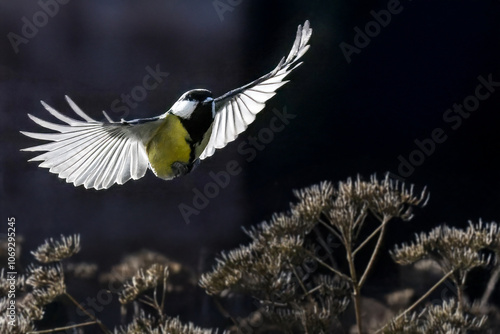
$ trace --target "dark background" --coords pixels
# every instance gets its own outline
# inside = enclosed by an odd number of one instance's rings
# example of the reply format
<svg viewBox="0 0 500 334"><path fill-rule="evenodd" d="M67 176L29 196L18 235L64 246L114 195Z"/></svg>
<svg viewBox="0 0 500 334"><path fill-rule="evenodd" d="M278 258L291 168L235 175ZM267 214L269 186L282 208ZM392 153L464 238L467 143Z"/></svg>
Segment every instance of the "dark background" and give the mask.
<svg viewBox="0 0 500 334"><path fill-rule="evenodd" d="M421 189L427 184L432 198L411 223L394 222L389 231L387 245L413 240L413 232L426 231L440 223L464 227L468 220L499 220L500 88L454 130L442 119L445 111L474 93L480 76L500 82L500 1L401 1L402 10L348 64L339 46L341 42L353 44L356 26L364 30L365 24L373 19L369 11L386 9L389 1L241 1L220 18L212 1L68 1L16 54L7 36L12 32L21 36L24 16L30 21L41 8L35 1L0 0L0 154L1 219L6 232L7 217L16 216L18 235L25 237L23 251L31 250L48 238L80 232L83 249L78 259L95 262L103 272L127 254L148 247L203 272L210 268L217 253L248 241L241 229L270 218L272 212L285 211L293 199L292 190L325 180L338 181L360 174L366 178L374 172L381 176L388 171ZM25 114L52 119L39 103L41 99L68 115L73 116L63 97L69 95L91 116L100 119L103 108L115 119L125 116L110 111L112 102L142 83L148 66L170 73L164 82L126 115L126 119L149 117L165 112L185 90L204 87L219 95L244 84L270 71L289 51L298 25L309 19L314 32L303 65L288 77L292 81L283 87L240 138L202 163L192 174L167 183L148 172L145 178L103 191L76 188L28 161L34 154L19 150L39 143L20 134L20 130L33 131L40 130ZM223 171L230 160L237 160L244 170L186 225L178 207L181 203L192 205L194 188L201 189L211 180L207 173ZM297 116L249 163L236 147L270 124L273 107ZM414 141L428 139L435 128L442 128L448 137L444 143L436 144L435 151L408 176L398 172L399 156L407 158L417 147ZM179 313L187 320L200 320L200 306L195 303ZM375 272L374 283L387 281L386 271ZM382 257L379 268L392 268L391 259ZM79 292L82 299L96 292L91 290ZM29 253L24 255L25 264L31 261ZM117 309L105 312L116 317ZM207 319L197 322L212 325Z"/></svg>

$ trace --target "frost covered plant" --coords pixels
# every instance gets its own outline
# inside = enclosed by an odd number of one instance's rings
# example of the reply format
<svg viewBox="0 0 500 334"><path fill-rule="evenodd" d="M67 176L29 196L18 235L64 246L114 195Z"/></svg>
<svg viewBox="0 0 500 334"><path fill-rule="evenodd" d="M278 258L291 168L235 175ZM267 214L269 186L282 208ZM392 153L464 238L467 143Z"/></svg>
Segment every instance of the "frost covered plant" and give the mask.
<svg viewBox="0 0 500 334"><path fill-rule="evenodd" d="M222 254L212 272L203 275L199 283L209 294L225 296L230 292L245 292L258 299L268 318L285 326L291 331L298 329L307 332L329 332L338 315L346 309L348 300L353 299L358 331L362 334L360 291L366 281L381 247L387 224L395 218L409 221L412 217L412 207L426 204L428 196L425 190L420 195L414 195L413 188L386 177L380 180L373 176L367 181L363 181L360 177L341 182L336 186L328 182L293 192L299 202L291 204L290 212L273 215L272 219L246 231L252 240L250 244ZM376 237L377 241L363 270L359 272L356 256ZM341 272L333 256L333 248L344 247L349 273ZM374 217L380 224L361 242L359 236L368 217ZM310 263L315 269L304 274L304 267L310 269ZM318 256L318 250L322 250L325 256Z"/></svg>

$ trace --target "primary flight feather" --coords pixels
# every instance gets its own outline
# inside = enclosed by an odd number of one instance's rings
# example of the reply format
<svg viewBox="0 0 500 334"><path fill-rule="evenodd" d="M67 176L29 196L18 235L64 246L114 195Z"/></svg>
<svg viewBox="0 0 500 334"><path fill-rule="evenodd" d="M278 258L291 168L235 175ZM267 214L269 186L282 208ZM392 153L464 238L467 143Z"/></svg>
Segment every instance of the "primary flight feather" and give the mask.
<svg viewBox="0 0 500 334"><path fill-rule="evenodd" d="M23 149L23 151L45 152L28 161L41 161L40 167L47 168L69 183L87 188L106 189L115 184L122 184L131 179L138 179L144 176L149 167L158 177L168 180L191 171L196 161L205 159L213 155L216 149L222 148L232 141L252 123L257 115L265 106L265 102L275 95L275 91L287 82L283 79L300 64L299 60L309 48L308 42L312 33L308 20L303 26L298 27L296 38L288 56L282 59L273 71L246 85L214 99L210 91L203 89L195 89L184 93L174 105L165 113L157 117L128 121L114 122L104 113L108 122L97 121L88 116L66 95L66 100L72 109L82 120L73 119L60 113L42 101L41 103L50 114L65 124L52 123L28 114L33 121L42 127L55 132L49 133L20 132L31 138L48 141L48 143Z"/></svg>

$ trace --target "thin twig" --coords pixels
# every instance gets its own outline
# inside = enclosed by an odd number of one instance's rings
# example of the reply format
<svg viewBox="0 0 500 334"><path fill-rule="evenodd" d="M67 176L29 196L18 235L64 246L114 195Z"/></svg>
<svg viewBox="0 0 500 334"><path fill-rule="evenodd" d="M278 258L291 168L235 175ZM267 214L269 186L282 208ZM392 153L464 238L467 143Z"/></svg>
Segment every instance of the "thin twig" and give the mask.
<svg viewBox="0 0 500 334"><path fill-rule="evenodd" d="M385 221L384 220L383 217L382 217L375 211L370 209L370 211L376 219L380 221L381 222Z"/></svg>
<svg viewBox="0 0 500 334"><path fill-rule="evenodd" d="M164 308L166 296L167 288L167 280L169 272L168 273L168 268L166 265L164 268L163 283L163 287L161 303L161 309L163 310Z"/></svg>
<svg viewBox="0 0 500 334"><path fill-rule="evenodd" d="M34 331L27 332L27 334L40 334L49 333L66 330L74 328L82 327L91 325L96 324L98 324L94 321L90 321L92 322L88 322L77 324L67 326L44 330Z"/></svg>
<svg viewBox="0 0 500 334"><path fill-rule="evenodd" d="M141 297L145 300L149 301L150 303L154 303L154 298L148 295L144 295Z"/></svg>
<svg viewBox="0 0 500 334"><path fill-rule="evenodd" d="M393 321L394 322L395 322L405 315L410 312L414 309L426 298L434 291L454 273L453 269L452 271L449 272L444 276L432 287L414 303L402 313L396 317ZM383 327L376 331L375 334L376 334L382 331L384 327Z"/></svg>
<svg viewBox="0 0 500 334"><path fill-rule="evenodd" d="M359 282L359 288L361 288L364 284L367 278L369 273L373 267L375 260L379 253L382 245L382 241L384 237L386 229L386 225L388 220L384 220L384 221L381 226L382 226L377 243L372 254L368 264L367 265L365 270Z"/></svg>
<svg viewBox="0 0 500 334"><path fill-rule="evenodd" d="M494 290L497 283L500 278L500 266L497 266L493 272L487 284L486 290L485 291L481 299L480 306L483 310L486 306L490 297Z"/></svg>
<svg viewBox="0 0 500 334"><path fill-rule="evenodd" d="M323 225L333 234L340 240L344 240L343 239L339 233L328 224L325 222L320 218L318 221Z"/></svg>
<svg viewBox="0 0 500 334"><path fill-rule="evenodd" d="M309 295L320 289L324 287L324 284L323 283L319 285L312 289L308 291L307 291L306 295Z"/></svg>
<svg viewBox="0 0 500 334"><path fill-rule="evenodd" d="M366 207L363 207L360 214L357 215L357 217L352 226L355 231L354 239L357 239L362 228L366 220L366 218L368 214Z"/></svg>
<svg viewBox="0 0 500 334"><path fill-rule="evenodd" d="M353 290L354 308L355 309L356 325L358 330L358 334L363 334L362 330L361 305L360 287L358 283L353 254L352 255L351 243L346 243L346 254L347 260L349 267L351 278Z"/></svg>
<svg viewBox="0 0 500 334"><path fill-rule="evenodd" d="M138 301L155 309L156 309L156 307L155 303L144 298L139 298Z"/></svg>
<svg viewBox="0 0 500 334"><path fill-rule="evenodd" d="M292 270L292 271L297 279L297 280L299 284L303 290L305 295L307 295L308 290L307 289L304 285L301 278L298 275L293 265L289 264L289 265Z"/></svg>
<svg viewBox="0 0 500 334"><path fill-rule="evenodd" d="M112 334L110 330L98 319L79 304L69 293L65 292L64 295L73 302L73 304L85 313L91 319L96 322L103 332L108 334Z"/></svg>
<svg viewBox="0 0 500 334"><path fill-rule="evenodd" d="M326 268L333 272L344 279L350 282L352 282L352 279L348 276L335 269L320 259L314 254L308 250L305 250L307 254L314 258L317 261Z"/></svg>
<svg viewBox="0 0 500 334"><path fill-rule="evenodd" d="M316 228L315 226L314 231L317 237L318 242L324 249L327 253L329 259L333 267L338 267L338 266L333 256L330 248L328 244L327 244L317 226Z"/></svg>
<svg viewBox="0 0 500 334"><path fill-rule="evenodd" d="M375 237L378 232L391 220L389 219L385 220L383 220L381 225L376 228L371 234L369 237L368 237L354 250L353 255L354 256L374 237Z"/></svg>
<svg viewBox="0 0 500 334"><path fill-rule="evenodd" d="M234 318L223 306L219 301L217 297L214 296L213 300L219 310L223 316L230 319L237 328L238 328L239 332L243 333L239 325L239 324Z"/></svg>
<svg viewBox="0 0 500 334"><path fill-rule="evenodd" d="M457 284L457 298L458 302L457 309L460 314L463 312L464 298L464 288L463 284Z"/></svg>
<svg viewBox="0 0 500 334"><path fill-rule="evenodd" d="M309 334L309 332L307 326L307 319L305 313L301 313L301 320L304 331L305 334ZM290 302L291 307L300 312L301 311L304 309L295 302Z"/></svg>

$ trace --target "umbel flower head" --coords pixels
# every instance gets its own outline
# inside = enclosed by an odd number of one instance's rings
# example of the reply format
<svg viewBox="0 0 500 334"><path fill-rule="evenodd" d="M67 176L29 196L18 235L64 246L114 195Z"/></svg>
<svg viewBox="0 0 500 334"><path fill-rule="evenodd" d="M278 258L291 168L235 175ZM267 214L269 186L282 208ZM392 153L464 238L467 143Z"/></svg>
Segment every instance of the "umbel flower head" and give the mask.
<svg viewBox="0 0 500 334"><path fill-rule="evenodd" d="M362 225L368 213L370 212L381 221L386 222L393 218L399 218L405 220L409 220L413 217L412 212L412 207L420 205L425 206L429 197L425 188L418 196L413 194L414 189L412 184L409 188L403 183L390 179L388 174L383 180L378 180L374 174L368 182L363 180L358 176L356 180L349 178L344 182L339 182L337 189L331 208L328 212L328 219L332 225L338 229L342 235L349 239Z"/></svg>
<svg viewBox="0 0 500 334"><path fill-rule="evenodd" d="M427 306L424 310L419 313L415 312L396 318L387 324L382 331L383 334L426 334L430 333L443 334L460 334L481 332L485 329L486 321L486 316L478 316L474 314L460 311L457 306L457 302L454 298L448 301L444 301L440 304Z"/></svg>
<svg viewBox="0 0 500 334"><path fill-rule="evenodd" d="M46 240L44 244L39 247L36 251L32 251L32 253L39 262L43 263L58 262L67 258L79 252L80 248L80 235L75 235L67 237L61 235L61 240L59 241L52 238Z"/></svg>
<svg viewBox="0 0 500 334"><path fill-rule="evenodd" d="M301 190L293 191L298 203L291 204L289 212L274 214L269 222L262 223L245 231L252 239L251 243L226 253L222 253L212 272L201 275L200 284L208 294L226 295L231 292L243 292L251 295L260 302L260 310L266 318L282 325L291 332L317 332L319 327L324 332L332 332L332 320L346 309L352 288L350 278L327 264L316 256L317 240L310 235L313 230L319 233L325 230L344 245L353 243L367 215L371 213L378 219L383 227L391 218L412 219L411 210L413 206L424 205L428 197L425 190L418 196L413 195L413 188L387 178L380 181L374 176L368 181L363 181L360 177L341 182L335 187L331 182L324 182ZM313 262L322 268L304 275L299 273L307 262ZM326 253L330 254L334 249L328 249ZM323 275L326 270L330 275Z"/></svg>
<svg viewBox="0 0 500 334"><path fill-rule="evenodd" d="M488 249L497 253L500 234L496 223L484 224L480 221L477 225L470 223L466 230L459 229L454 227L449 227L445 225L436 227L427 234L423 233L416 235L416 240L409 244L403 244L395 248L391 253L395 261L403 265L410 264L425 258L429 258L438 262L445 271L455 270L458 271L468 271L477 267L486 266L489 262L491 258L484 255L483 250Z"/></svg>
<svg viewBox="0 0 500 334"><path fill-rule="evenodd" d="M228 253L223 253L212 273L203 275L199 284L211 294L217 294L227 289L234 289L266 293L267 289L276 278L272 276L284 270L290 270L290 266L300 265L309 254L304 246L304 239L324 218L349 240L356 234L356 228L360 226L368 213L372 212L383 219L398 217L405 219L411 219L411 207L417 205L425 205L428 196L425 190L418 196L413 195L413 187L407 188L404 184L391 180L387 175L381 182L373 175L367 183L359 177L354 181L350 178L345 182L340 182L336 189L331 182L326 182L293 192L299 201L291 206L290 212L274 214L269 222L265 222L245 232L253 239L249 246L242 246Z"/></svg>
<svg viewBox="0 0 500 334"><path fill-rule="evenodd" d="M4 269L5 268L1 268L0 271L0 296L7 296L9 292L11 285L12 281L6 280L8 279L7 274ZM26 280L24 275L20 275L16 277L15 283L15 287L16 291L24 291Z"/></svg>
<svg viewBox="0 0 500 334"><path fill-rule="evenodd" d="M32 315L32 318L37 319L37 314L40 318L43 314L43 307L53 302L58 297L66 293L66 287L63 270L60 265L48 266L34 266L32 265L27 268L29 274L25 283L34 289L26 297L23 301L24 308L28 314Z"/></svg>
<svg viewBox="0 0 500 334"><path fill-rule="evenodd" d="M318 185L314 185L310 187L299 190L293 190L295 197L300 201L296 204L291 204L291 209L292 215L312 225L314 225L320 217L322 213L329 209L332 203L332 198L337 193L332 183L327 181L323 181Z"/></svg>
<svg viewBox="0 0 500 334"><path fill-rule="evenodd" d="M27 277L20 275L16 277L16 326L9 325L8 316L5 307L9 301L6 297L0 298L0 333L26 333L35 331L35 322L44 318L45 306L52 303L57 298L66 294L66 287L64 273L61 263L49 265L29 265L27 271ZM79 237L78 235L67 237L61 236L61 241L48 240L35 251L31 253L41 262L45 263L58 262L78 252L80 248ZM5 284L4 271L0 270L0 290L4 290Z"/></svg>
<svg viewBox="0 0 500 334"><path fill-rule="evenodd" d="M100 275L99 280L106 283L109 282L123 284L133 278L140 269L149 268L154 265L157 264L168 267L169 275L169 290L182 290L186 283L196 285L195 273L187 266L178 262L172 260L159 253L148 250L141 250L141 251L125 256L119 264L113 266L109 272Z"/></svg>
<svg viewBox="0 0 500 334"><path fill-rule="evenodd" d="M29 276L26 281L26 283L34 288L41 288L53 285L59 284L59 282L64 281L64 277L62 269L60 265L48 266L45 267L41 266L34 266L32 265L28 267Z"/></svg>
<svg viewBox="0 0 500 334"><path fill-rule="evenodd" d="M154 317L147 315L142 311L137 315L135 316L132 322L125 327L115 329L114 334L217 334L217 332L210 329L205 329L198 327L191 323L184 324L177 318L166 317L168 318L162 322Z"/></svg>
<svg viewBox="0 0 500 334"><path fill-rule="evenodd" d="M124 286L119 294L119 301L123 304L127 304L137 299L140 295L149 290L157 287L159 283L168 278L168 267L163 266L158 264L154 264L144 272L141 268L132 278L129 282L125 283Z"/></svg>

